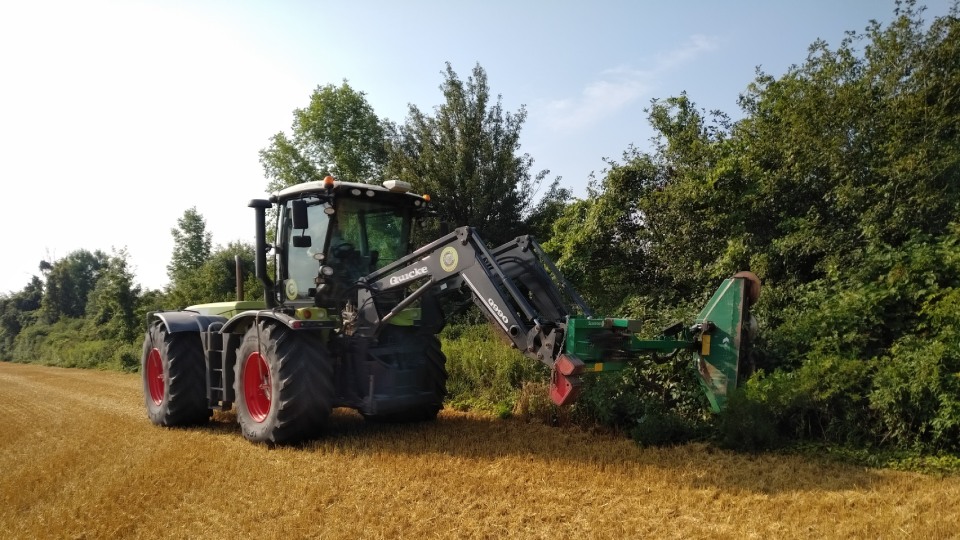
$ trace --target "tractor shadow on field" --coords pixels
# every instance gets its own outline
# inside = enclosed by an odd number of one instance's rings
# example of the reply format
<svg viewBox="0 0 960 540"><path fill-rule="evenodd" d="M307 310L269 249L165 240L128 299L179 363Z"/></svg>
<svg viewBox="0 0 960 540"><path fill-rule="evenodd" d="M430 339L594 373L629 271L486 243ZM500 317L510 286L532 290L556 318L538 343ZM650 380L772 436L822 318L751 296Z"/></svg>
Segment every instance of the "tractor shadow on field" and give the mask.
<svg viewBox="0 0 960 540"><path fill-rule="evenodd" d="M793 492L859 490L884 481L879 472L833 461L793 455L740 453L719 449L704 443L692 443L673 447L643 448L624 436L592 432L573 427L555 427L513 419L504 419L446 410L434 422L398 423L379 423L367 421L353 410L339 409L334 412L323 437L292 447L297 452L323 454L333 452L344 452L354 455L392 454L418 456L426 455L447 456L487 463L504 458L522 458L545 462L576 470L593 469L599 474L627 474L647 478L651 476L668 478L694 489L740 490L746 493L772 494ZM211 423L200 429L243 436L231 413L218 413Z"/></svg>

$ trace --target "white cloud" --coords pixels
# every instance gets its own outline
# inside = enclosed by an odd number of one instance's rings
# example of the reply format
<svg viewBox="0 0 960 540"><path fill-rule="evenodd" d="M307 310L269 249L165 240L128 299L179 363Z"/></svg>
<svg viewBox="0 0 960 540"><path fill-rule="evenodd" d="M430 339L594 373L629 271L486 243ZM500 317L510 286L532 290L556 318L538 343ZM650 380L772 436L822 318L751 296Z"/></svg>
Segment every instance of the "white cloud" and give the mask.
<svg viewBox="0 0 960 540"><path fill-rule="evenodd" d="M653 75L658 75L668 71L676 69L690 62L701 55L712 51L718 48L718 40L712 37L698 34L691 36L685 44L678 48L661 54L656 57L655 67L653 71Z"/></svg>
<svg viewBox="0 0 960 540"><path fill-rule="evenodd" d="M542 105L544 121L551 129L566 132L571 132L587 127L613 115L651 92L666 73L679 69L700 56L717 48L717 41L709 36L693 35L680 47L660 54L654 57L648 69L636 69L625 65L603 71L599 79L586 85L578 97L549 101Z"/></svg>
<svg viewBox="0 0 960 540"><path fill-rule="evenodd" d="M544 106L546 121L553 129L564 131L572 131L591 124L612 114L642 96L649 88L648 83L641 77L614 78L607 73L605 79L591 83L586 87L578 98L551 101Z"/></svg>

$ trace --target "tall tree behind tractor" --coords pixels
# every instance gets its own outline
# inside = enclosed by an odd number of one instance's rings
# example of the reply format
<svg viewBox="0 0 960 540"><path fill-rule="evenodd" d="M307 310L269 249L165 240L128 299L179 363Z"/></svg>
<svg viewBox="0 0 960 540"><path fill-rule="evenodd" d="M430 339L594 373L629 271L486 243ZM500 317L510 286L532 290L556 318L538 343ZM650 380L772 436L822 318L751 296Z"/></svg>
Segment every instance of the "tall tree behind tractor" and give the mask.
<svg viewBox="0 0 960 540"><path fill-rule="evenodd" d="M265 289L265 300L212 303L150 314L143 348L142 371L146 410L151 421L164 427L205 423L214 411L235 408L244 436L251 441L284 444L320 435L333 407L350 407L369 419L412 421L433 419L442 408L446 390L446 361L437 336L446 321L440 297L456 294L469 296L496 329L523 354L550 367L550 398L561 407L575 401L585 375L613 371L647 357L671 357L682 351L693 351L700 381L713 410L719 411L736 384L740 358L744 355L757 328L749 309L759 296L759 281L747 271L726 279L693 323L673 325L649 340L636 336L639 321L595 315L531 236L521 236L490 250L471 227L461 227L415 250L412 231L433 216L429 197L409 193L410 185L392 179L381 186L343 182L330 177L285 188L267 200L251 200L256 219L256 272ZM266 210L276 208L275 244L267 245ZM268 275L267 251L274 253L274 275Z"/></svg>

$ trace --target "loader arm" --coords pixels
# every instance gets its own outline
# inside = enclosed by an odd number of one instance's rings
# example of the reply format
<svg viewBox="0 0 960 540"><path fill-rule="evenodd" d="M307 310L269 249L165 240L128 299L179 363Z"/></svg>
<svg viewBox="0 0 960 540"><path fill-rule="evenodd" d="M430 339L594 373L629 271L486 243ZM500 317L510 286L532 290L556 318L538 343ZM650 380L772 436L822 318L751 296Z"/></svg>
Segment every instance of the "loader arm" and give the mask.
<svg viewBox="0 0 960 540"><path fill-rule="evenodd" d="M523 354L552 368L562 345L567 316L571 314L564 300L564 294L547 275L538 256L546 257L531 237L520 237L490 252L472 227L462 227L399 260L363 278L359 286L354 336L375 337L387 322L426 294L440 295L466 289L471 293L473 300L496 328ZM397 303L387 308L379 299L392 292L413 289ZM577 294L567 285L567 295ZM575 295L580 307L586 305Z"/></svg>

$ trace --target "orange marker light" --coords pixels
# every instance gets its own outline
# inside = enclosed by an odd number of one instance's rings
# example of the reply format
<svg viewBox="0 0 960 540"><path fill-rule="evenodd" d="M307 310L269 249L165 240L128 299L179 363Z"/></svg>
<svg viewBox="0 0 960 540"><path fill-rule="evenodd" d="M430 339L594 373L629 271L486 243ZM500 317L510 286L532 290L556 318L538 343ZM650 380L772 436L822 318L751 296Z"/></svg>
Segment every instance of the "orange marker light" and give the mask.
<svg viewBox="0 0 960 540"><path fill-rule="evenodd" d="M329 188L333 187L334 181L335 181L333 177L328 175L324 178L323 182L325 187Z"/></svg>
<svg viewBox="0 0 960 540"><path fill-rule="evenodd" d="M430 202L431 199L429 194L425 194L422 197L426 202Z"/></svg>

